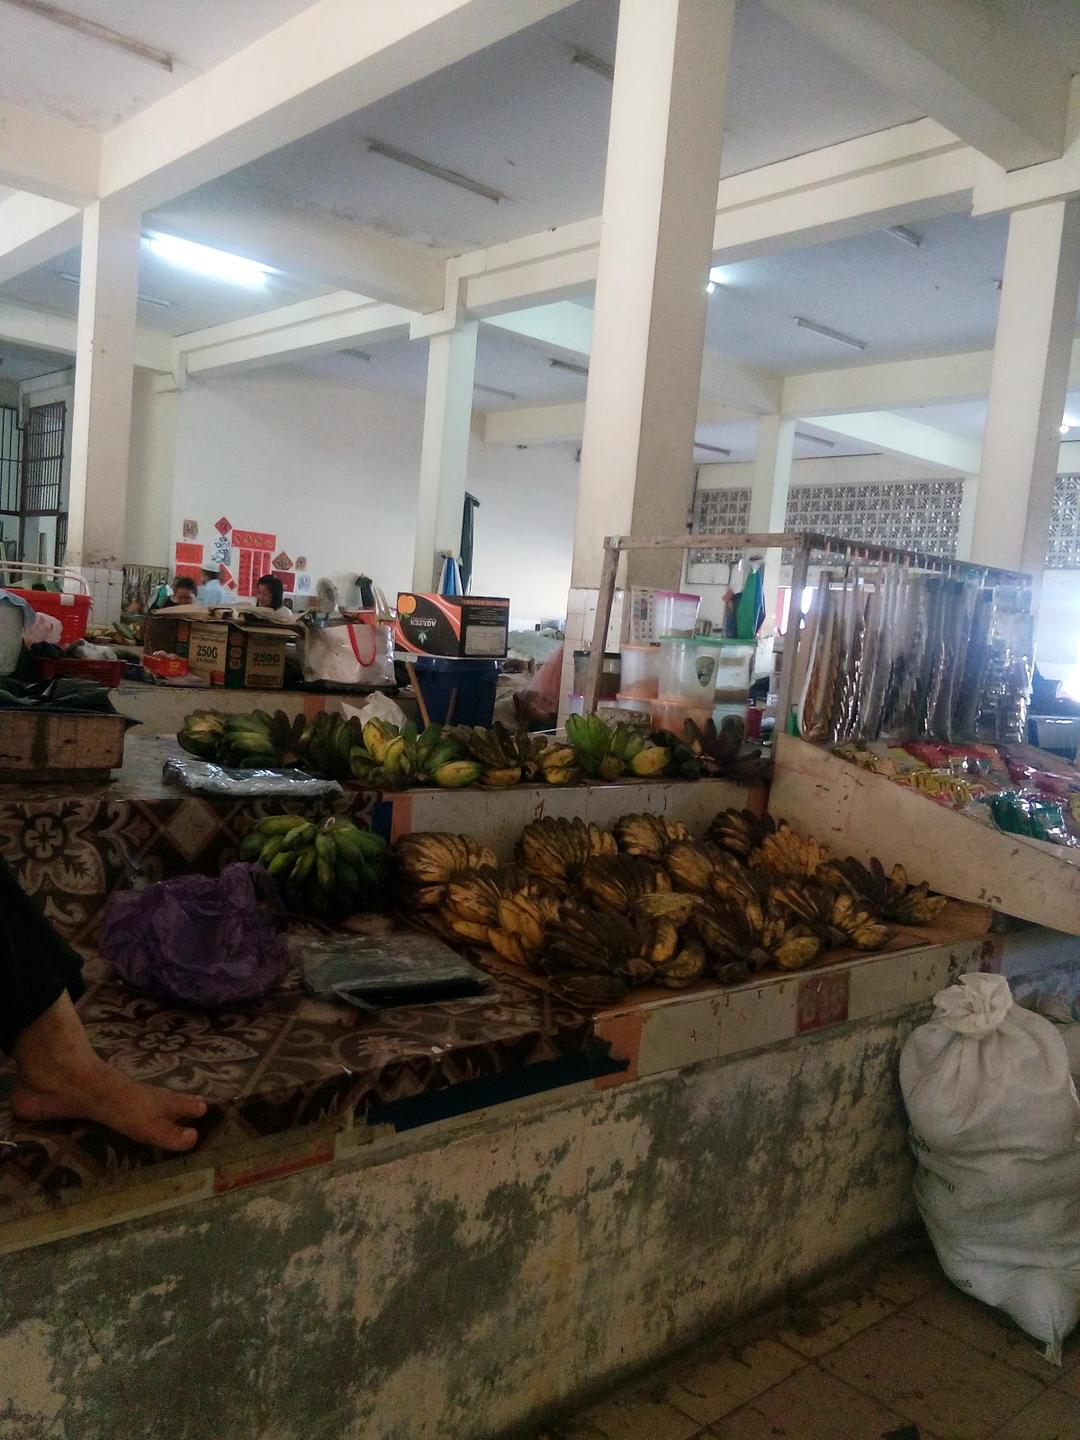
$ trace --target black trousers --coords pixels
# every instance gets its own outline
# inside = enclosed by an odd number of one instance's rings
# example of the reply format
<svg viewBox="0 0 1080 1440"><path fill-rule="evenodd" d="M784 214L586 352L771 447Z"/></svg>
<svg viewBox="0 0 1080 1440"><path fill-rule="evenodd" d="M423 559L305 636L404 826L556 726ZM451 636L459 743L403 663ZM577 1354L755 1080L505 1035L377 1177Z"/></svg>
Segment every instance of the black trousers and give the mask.
<svg viewBox="0 0 1080 1440"><path fill-rule="evenodd" d="M10 1053L17 1037L25 1027L47 1010L66 990L76 999L81 993L81 958L59 935L19 885L9 866L0 857L0 1050Z"/></svg>

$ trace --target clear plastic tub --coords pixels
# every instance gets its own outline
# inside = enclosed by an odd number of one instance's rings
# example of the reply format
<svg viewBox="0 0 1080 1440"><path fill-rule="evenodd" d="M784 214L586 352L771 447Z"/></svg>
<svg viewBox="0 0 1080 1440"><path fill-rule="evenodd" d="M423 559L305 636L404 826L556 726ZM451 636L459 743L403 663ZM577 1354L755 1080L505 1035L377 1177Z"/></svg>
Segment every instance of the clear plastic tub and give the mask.
<svg viewBox="0 0 1080 1440"><path fill-rule="evenodd" d="M659 695L661 700L697 703L712 710L725 647L732 643L720 637L707 636L688 638L668 636L661 640L661 653ZM749 649L752 657L755 648L751 645Z"/></svg>
<svg viewBox="0 0 1080 1440"><path fill-rule="evenodd" d="M721 702L742 702L747 700L753 679L757 645L755 641L744 641L724 638L717 668L716 681L716 701Z"/></svg>
<svg viewBox="0 0 1080 1440"><path fill-rule="evenodd" d="M700 595L687 593L655 590L652 597L653 620L653 632L655 637L661 639L666 636L693 637L701 601Z"/></svg>
<svg viewBox="0 0 1080 1440"><path fill-rule="evenodd" d="M712 713L712 704L699 705L680 701L668 701L658 700L650 703L653 730L666 730L680 738L684 738L684 724L687 719L692 719L699 728L704 728Z"/></svg>
<svg viewBox="0 0 1080 1440"><path fill-rule="evenodd" d="M629 644L621 647L620 698L649 700L657 698L659 692L660 646L653 644Z"/></svg>

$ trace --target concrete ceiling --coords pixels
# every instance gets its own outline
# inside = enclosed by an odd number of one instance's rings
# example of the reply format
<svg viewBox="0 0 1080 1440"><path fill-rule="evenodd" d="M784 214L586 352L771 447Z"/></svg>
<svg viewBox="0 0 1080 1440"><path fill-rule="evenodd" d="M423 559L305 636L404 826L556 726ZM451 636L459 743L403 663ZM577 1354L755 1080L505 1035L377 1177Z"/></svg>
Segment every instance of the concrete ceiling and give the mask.
<svg viewBox="0 0 1080 1440"><path fill-rule="evenodd" d="M455 252L475 248L600 214L611 92L609 81L570 60L575 46L609 61L614 57L617 0L582 0L573 6L358 113L239 170L190 197L193 208L229 192L255 190L293 206L308 206ZM913 119L918 114L756 1L742 0L738 10L723 171L730 174ZM367 151L366 139L374 138L477 180L505 194L497 204ZM169 209L183 214L183 200Z"/></svg>
<svg viewBox="0 0 1080 1440"><path fill-rule="evenodd" d="M976 441L982 440L985 427L987 406L985 401L978 400L947 405L929 405L898 409L892 413ZM1063 441L1080 439L1080 390L1068 393L1063 413L1065 420L1072 422L1070 433L1062 437Z"/></svg>
<svg viewBox="0 0 1080 1440"><path fill-rule="evenodd" d="M1006 215L977 219L958 215L923 222L912 227L923 241L917 249L880 230L849 239L723 267L723 281L709 301L708 346L720 353L789 373L937 353L992 348L999 298L995 283L1002 275L1007 231ZM794 325L794 316L801 316L866 342L861 353Z"/></svg>
<svg viewBox="0 0 1080 1440"><path fill-rule="evenodd" d="M155 0L64 0L63 9L174 56L172 73L157 64L0 1L0 25L3 35L3 72L0 78L0 95L9 102L65 119L85 128L104 132L260 38L312 4L312 0L182 0L181 5Z"/></svg>
<svg viewBox="0 0 1080 1440"><path fill-rule="evenodd" d="M139 294L147 299L138 308L138 325L167 334L177 335L234 320L326 293L326 287L312 284L296 276L274 273L266 276L266 284L250 288L208 278L170 264L144 245L140 253ZM80 252L75 248L45 265L32 269L0 286L0 298L71 315L77 314L79 286L62 276L79 276ZM150 303L155 300L165 302L168 306Z"/></svg>
<svg viewBox="0 0 1080 1440"><path fill-rule="evenodd" d="M74 359L69 355L17 345L0 340L0 381L23 382L45 374L50 374L71 367Z"/></svg>

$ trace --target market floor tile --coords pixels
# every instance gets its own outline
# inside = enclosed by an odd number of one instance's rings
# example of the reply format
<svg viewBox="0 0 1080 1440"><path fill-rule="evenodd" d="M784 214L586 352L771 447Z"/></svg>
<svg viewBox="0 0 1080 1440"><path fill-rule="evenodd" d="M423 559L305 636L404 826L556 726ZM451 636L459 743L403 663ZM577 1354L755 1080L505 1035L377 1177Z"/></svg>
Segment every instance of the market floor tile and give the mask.
<svg viewBox="0 0 1080 1440"><path fill-rule="evenodd" d="M730 1328L665 1367L625 1385L581 1413L537 1433L530 1440L1080 1440L1080 1338L1067 1343L1062 1369L1045 1362L1040 1348L999 1313L960 1293L944 1279L928 1246L904 1243L876 1253L845 1272L844 1282L816 1286L770 1310Z"/></svg>

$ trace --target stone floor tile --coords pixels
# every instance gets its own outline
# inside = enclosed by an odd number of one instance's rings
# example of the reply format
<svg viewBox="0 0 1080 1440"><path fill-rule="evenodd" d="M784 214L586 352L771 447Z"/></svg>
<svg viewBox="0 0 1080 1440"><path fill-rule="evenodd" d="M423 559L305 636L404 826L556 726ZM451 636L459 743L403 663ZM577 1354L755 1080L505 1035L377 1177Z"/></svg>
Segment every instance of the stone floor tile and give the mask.
<svg viewBox="0 0 1080 1440"><path fill-rule="evenodd" d="M1035 1378L996 1361L953 1335L944 1344L940 1328L921 1321L911 1309L897 1312L821 1359L822 1369L882 1402L926 1430L948 1436L950 1440L983 1440L1037 1398L1043 1388Z"/></svg>
<svg viewBox="0 0 1080 1440"><path fill-rule="evenodd" d="M857 1284L842 1289L832 1286L809 1292L787 1306L786 1320L773 1338L810 1359L816 1359L893 1313L894 1307L885 1298Z"/></svg>
<svg viewBox="0 0 1080 1440"><path fill-rule="evenodd" d="M904 1434L905 1420L897 1413L813 1366L808 1366L711 1426L708 1434L716 1440L881 1440L884 1436Z"/></svg>
<svg viewBox="0 0 1080 1440"><path fill-rule="evenodd" d="M688 1440L699 1433L701 1424L664 1399L652 1397L639 1389L620 1394L577 1417L576 1423L596 1430L607 1440ZM590 1440L587 1427L584 1432L585 1440Z"/></svg>
<svg viewBox="0 0 1080 1440"><path fill-rule="evenodd" d="M703 1424L721 1418L774 1385L805 1365L805 1358L771 1339L765 1338L739 1346L725 1343L710 1357L697 1363L677 1368L670 1377L667 1397L675 1406Z"/></svg>
<svg viewBox="0 0 1080 1440"><path fill-rule="evenodd" d="M910 1304L943 1280L940 1267L932 1251L921 1249L874 1267L871 1273L871 1288L891 1303L898 1306Z"/></svg>
<svg viewBox="0 0 1080 1440"><path fill-rule="evenodd" d="M1002 1312L964 1294L946 1281L920 1297L909 1309L912 1315L966 1342L996 1360L1023 1371L1050 1385L1061 1377L1061 1369L1044 1360L1042 1345L1022 1331Z"/></svg>
<svg viewBox="0 0 1080 1440"><path fill-rule="evenodd" d="M1080 1401L1061 1389L1049 1389L1021 1411L1001 1429L994 1433L994 1440L1080 1440Z"/></svg>

